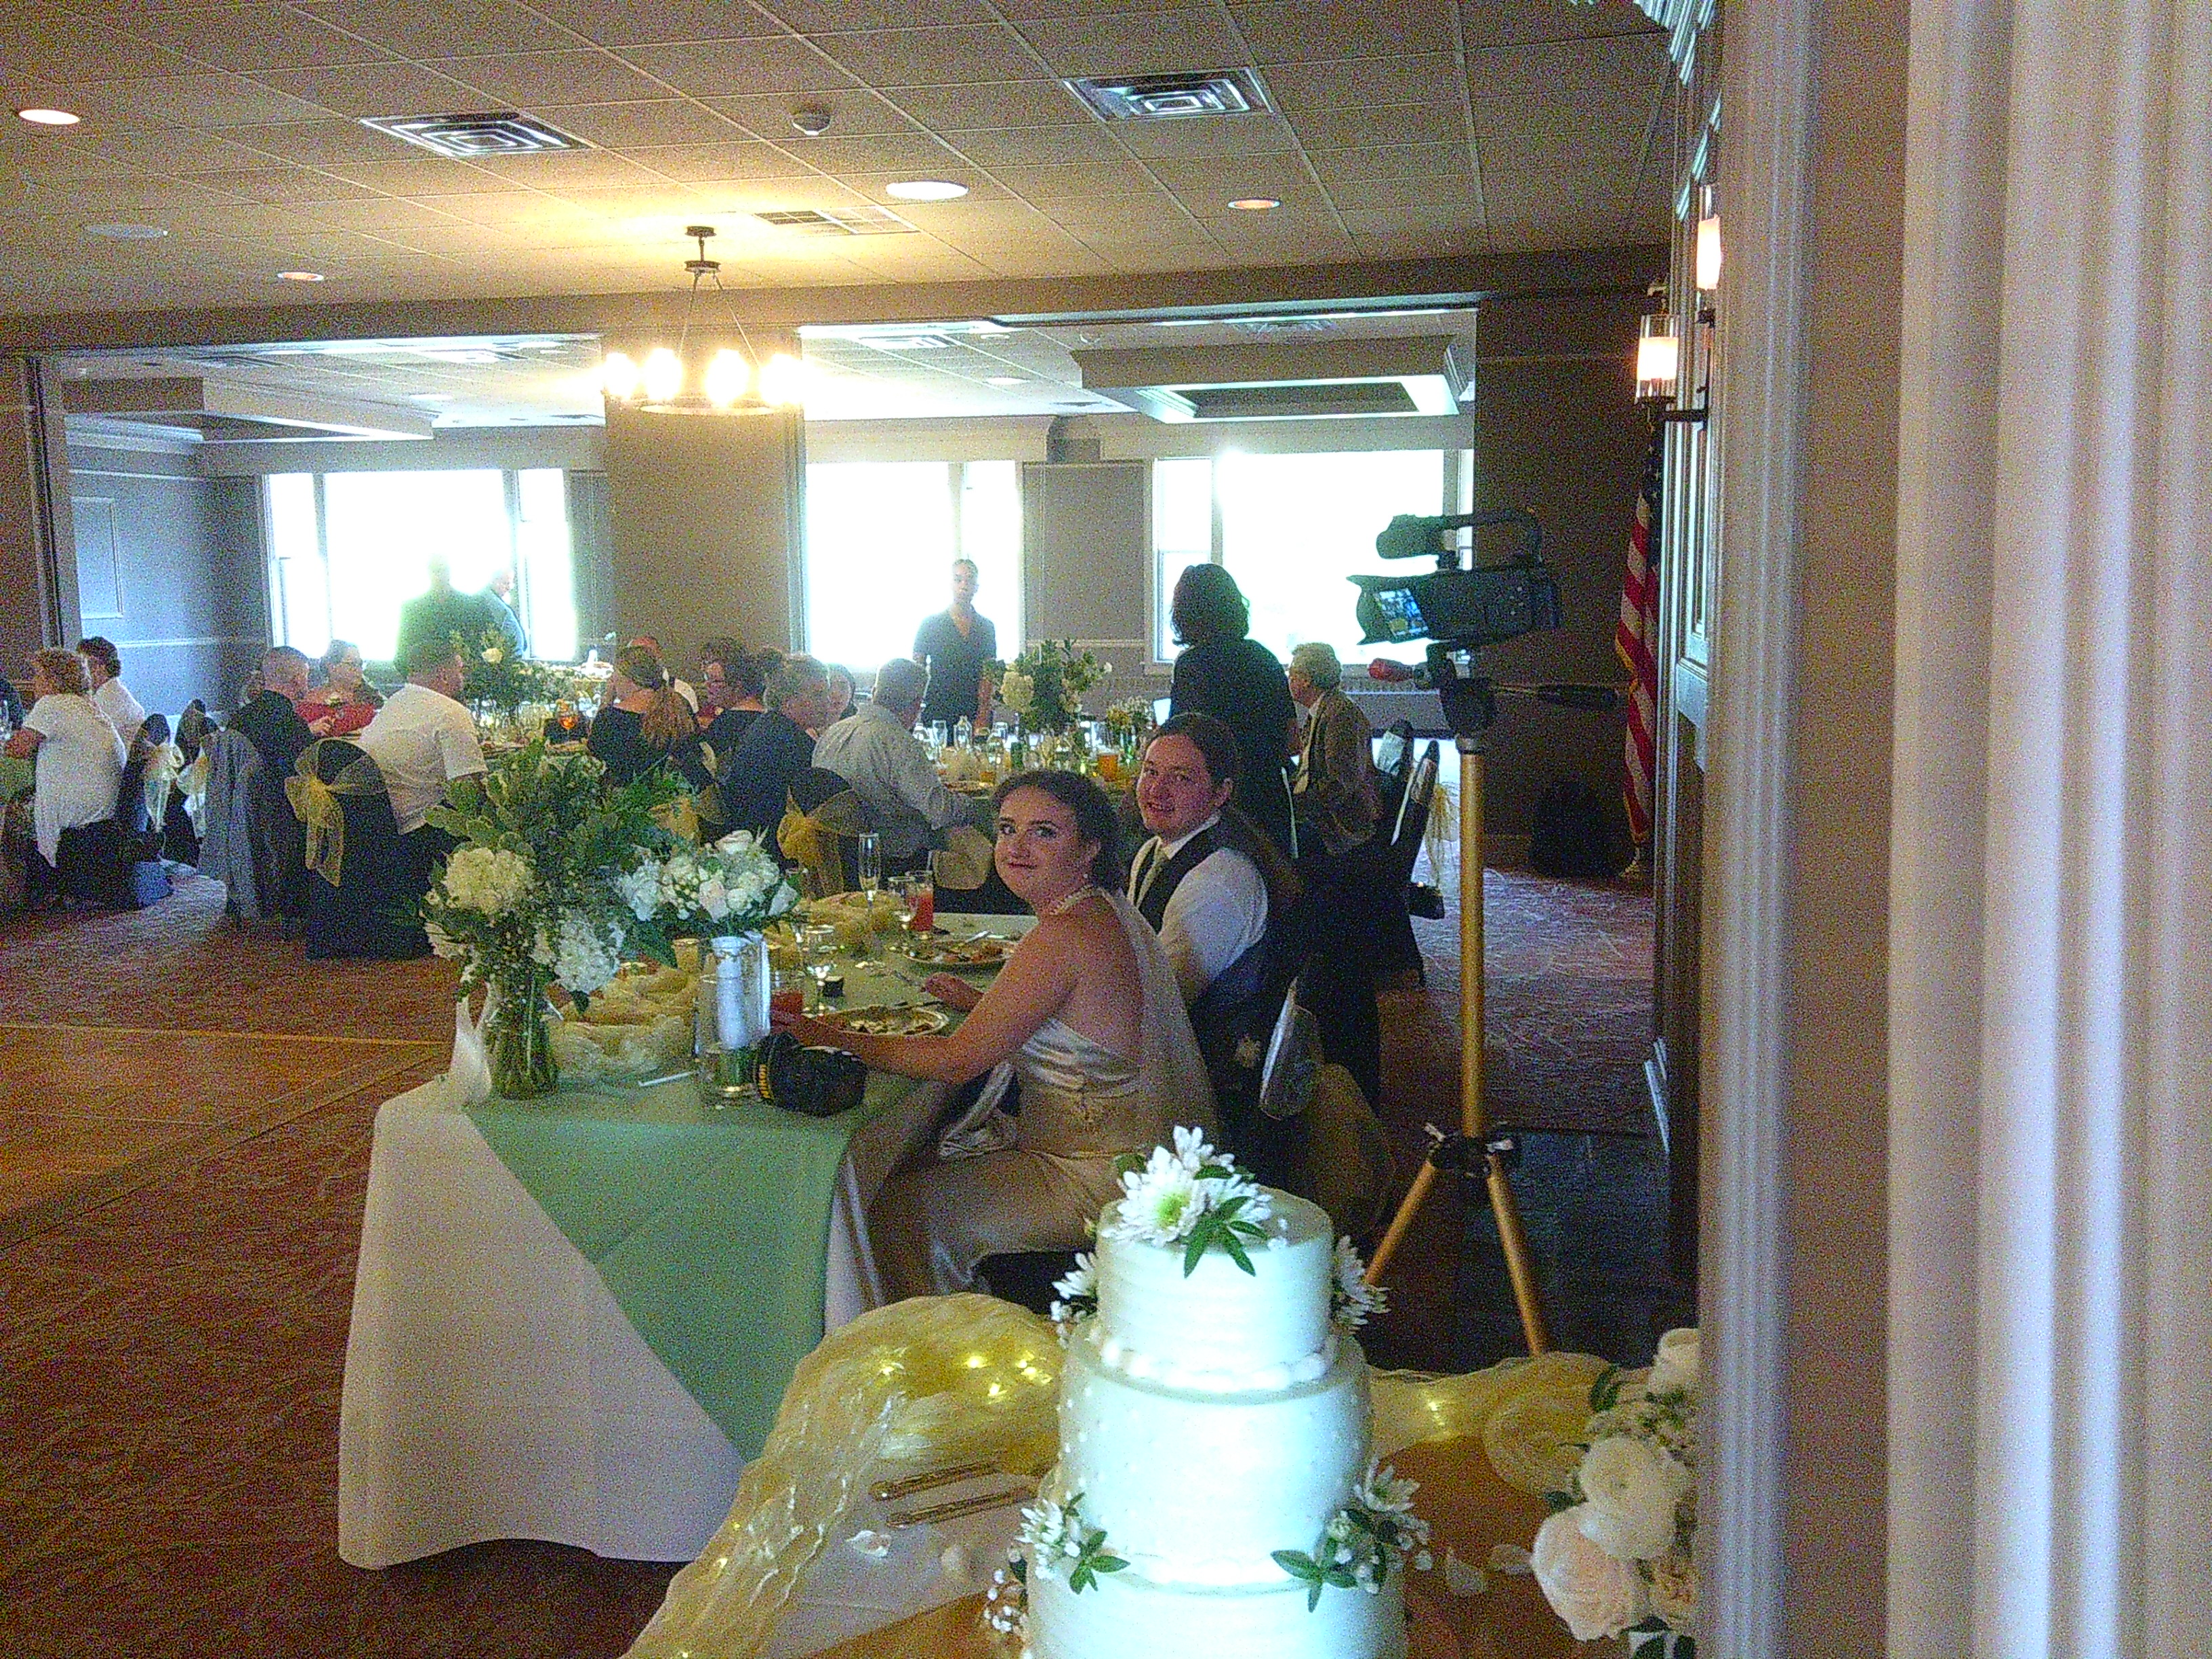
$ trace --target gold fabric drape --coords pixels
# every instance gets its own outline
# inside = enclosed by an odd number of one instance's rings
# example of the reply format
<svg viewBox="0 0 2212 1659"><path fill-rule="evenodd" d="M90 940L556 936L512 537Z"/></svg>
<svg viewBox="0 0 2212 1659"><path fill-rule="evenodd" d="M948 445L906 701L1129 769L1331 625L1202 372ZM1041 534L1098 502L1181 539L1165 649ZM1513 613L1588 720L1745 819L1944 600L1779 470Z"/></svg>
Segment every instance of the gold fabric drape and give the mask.
<svg viewBox="0 0 2212 1659"><path fill-rule="evenodd" d="M380 769L364 751L341 767L334 778L326 782L319 775L319 753L325 738L312 744L299 756L294 775L285 780L285 794L306 832L306 865L335 886L341 884L345 836L345 821L340 797L385 796L388 791Z"/></svg>
<svg viewBox="0 0 2212 1659"><path fill-rule="evenodd" d="M857 836L867 830L865 806L858 796L848 789L829 797L810 813L801 810L795 800L787 797L787 809L777 830L777 842L786 857L797 861L811 877L814 896L826 896L847 890L841 844L843 838Z"/></svg>

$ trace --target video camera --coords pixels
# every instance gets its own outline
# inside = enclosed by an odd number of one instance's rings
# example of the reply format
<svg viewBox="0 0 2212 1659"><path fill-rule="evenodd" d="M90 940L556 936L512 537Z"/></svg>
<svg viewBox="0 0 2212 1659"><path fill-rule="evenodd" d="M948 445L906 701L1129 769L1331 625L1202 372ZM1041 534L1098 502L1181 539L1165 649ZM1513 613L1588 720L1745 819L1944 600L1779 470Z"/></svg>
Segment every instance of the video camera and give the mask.
<svg viewBox="0 0 2212 1659"><path fill-rule="evenodd" d="M1466 650L1561 626L1557 583L1540 556L1541 526L1534 514L1520 508L1486 513L1433 517L1400 514L1376 537L1376 554L1389 560L1435 556L1438 568L1432 574L1407 578L1360 574L1348 578L1359 588L1355 614L1365 631L1362 643L1401 644L1427 639ZM1525 543L1512 559L1462 569L1459 532L1508 523L1522 526Z"/></svg>

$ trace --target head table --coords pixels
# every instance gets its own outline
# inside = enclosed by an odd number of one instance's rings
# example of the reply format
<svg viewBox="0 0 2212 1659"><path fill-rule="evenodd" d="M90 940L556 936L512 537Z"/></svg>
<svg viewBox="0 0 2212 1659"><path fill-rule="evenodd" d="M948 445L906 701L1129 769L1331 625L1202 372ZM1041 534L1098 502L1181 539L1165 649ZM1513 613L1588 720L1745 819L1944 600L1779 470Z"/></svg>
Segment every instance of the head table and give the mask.
<svg viewBox="0 0 2212 1659"><path fill-rule="evenodd" d="M793 1368L823 1334L883 1300L866 1237L866 1208L887 1175L934 1127L946 1090L876 1073L859 1109L819 1121L751 1101L708 1108L688 1077L648 1087L565 1087L544 1101L459 1105L443 1077L383 1104L376 1121L344 1374L339 1455L339 1553L352 1565L376 1568L495 1538L567 1543L621 1559L682 1560L695 1555L724 1518L746 1460L757 1455ZM921 994L902 966L862 959L848 966L847 1006L911 1001ZM1028 917L944 918L948 932L1024 930Z"/></svg>

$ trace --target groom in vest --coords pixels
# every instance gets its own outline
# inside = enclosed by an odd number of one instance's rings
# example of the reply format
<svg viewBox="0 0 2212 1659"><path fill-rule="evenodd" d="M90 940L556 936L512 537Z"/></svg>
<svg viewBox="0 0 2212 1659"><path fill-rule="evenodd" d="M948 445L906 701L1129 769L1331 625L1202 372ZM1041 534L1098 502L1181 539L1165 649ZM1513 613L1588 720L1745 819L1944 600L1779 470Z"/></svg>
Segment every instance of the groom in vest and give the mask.
<svg viewBox="0 0 2212 1659"><path fill-rule="evenodd" d="M1137 781L1136 803L1149 838L1139 848L1131 866L1127 896L1158 934L1178 981L1212 1080L1230 1150L1261 1180L1279 1184L1296 1153L1301 1123L1268 1119L1257 1110L1259 1073L1267 1036L1295 969L1270 932L1272 870L1284 905L1295 896L1295 875L1243 816L1229 805L1236 787L1240 750L1228 726L1207 714L1185 714L1163 723L1146 746Z"/></svg>

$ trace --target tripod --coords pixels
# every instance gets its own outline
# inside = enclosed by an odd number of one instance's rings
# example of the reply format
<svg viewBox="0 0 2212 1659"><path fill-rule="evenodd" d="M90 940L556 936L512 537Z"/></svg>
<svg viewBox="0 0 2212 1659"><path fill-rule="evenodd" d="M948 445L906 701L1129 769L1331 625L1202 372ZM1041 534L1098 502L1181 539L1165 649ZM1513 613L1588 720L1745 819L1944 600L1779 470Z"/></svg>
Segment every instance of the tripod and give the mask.
<svg viewBox="0 0 2212 1659"><path fill-rule="evenodd" d="M1485 937L1482 836L1484 775L1483 738L1495 720L1497 695L1501 692L1578 708L1605 710L1618 706L1619 692L1611 686L1554 684L1504 687L1474 671L1472 650L1466 675L1455 665L1449 643L1431 643L1421 678L1438 691L1461 762L1459 816L1462 1066L1459 1130L1437 1137L1366 1268L1366 1283L1378 1283L1442 1172L1451 1172L1471 1181L1480 1175L1494 1217L1529 1353L1544 1353L1551 1346L1525 1233L1507 1175L1519 1159L1516 1137L1491 1131L1484 1109Z"/></svg>

